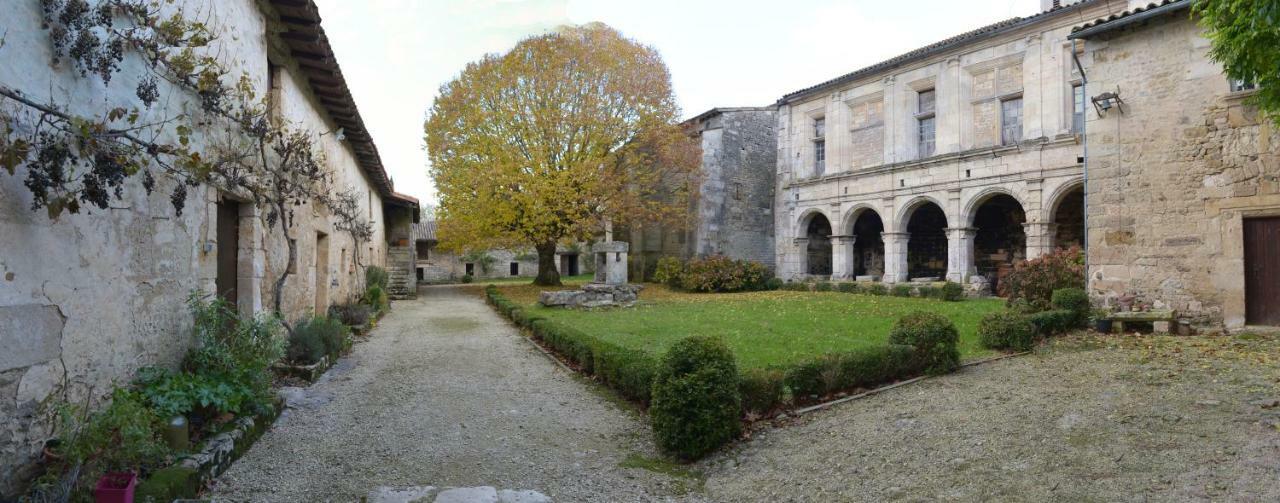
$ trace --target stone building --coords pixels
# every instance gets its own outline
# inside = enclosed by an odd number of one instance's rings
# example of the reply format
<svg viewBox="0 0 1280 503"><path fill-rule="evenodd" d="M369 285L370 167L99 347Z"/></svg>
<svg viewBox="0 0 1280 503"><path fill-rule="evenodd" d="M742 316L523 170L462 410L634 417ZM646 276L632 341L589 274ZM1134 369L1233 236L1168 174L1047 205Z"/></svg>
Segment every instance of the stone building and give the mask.
<svg viewBox="0 0 1280 503"><path fill-rule="evenodd" d="M1076 2L1048 2L1046 11L1024 18L1013 18L964 33L781 97L777 113L778 144L774 219L778 273L783 279L868 277L894 282L928 278L967 282L978 276L994 284L1018 261L1083 242L1083 116L1086 109L1083 81L1075 61L1079 46L1066 38L1081 21L1105 16L1124 8L1123 2L1088 0Z"/></svg>
<svg viewBox="0 0 1280 503"><path fill-rule="evenodd" d="M1190 0L1165 1L1080 26L1070 37L1079 42L1090 97L1085 128L1088 140L1088 275L1090 291L1106 303L1122 295L1172 309L1196 323L1236 328L1248 325L1280 325L1280 137L1273 124L1261 120L1246 100L1254 92L1252 83L1227 80L1220 66L1208 58L1210 44L1189 14Z"/></svg>
<svg viewBox="0 0 1280 503"><path fill-rule="evenodd" d="M299 252L296 263L288 263L287 246L278 228L267 226L261 209L248 200L204 186L190 188L185 211L177 215L168 200L174 180L158 176L156 191L149 196L136 180L127 182L122 200L112 200L110 209L87 211L54 219L31 210L32 194L23 187L24 167L12 176L0 170L0 348L0 483L0 499L6 500L29 473L25 470L51 431L40 420L42 407L60 396L83 404L85 397L101 397L113 383L124 383L143 365L177 365L191 342L191 317L184 302L190 292L224 295L245 315L270 309L274 279L286 268L293 271L286 284L283 311L289 318L326 310L331 303L349 301L363 290L363 265L385 265L388 241L387 222L398 214L417 214L416 201L395 193L337 65L314 4L310 1L190 0L181 4L187 16L198 16L219 34L213 45L234 76L243 74L256 89L269 91L277 116L313 133L331 171L333 186L360 193L360 212L373 223L373 238L361 243L339 229L326 208L298 204L293 229ZM145 67L129 52L112 82L82 76L68 61L55 61L49 32L42 28L42 2L38 0L7 0L0 21L0 83L33 99L55 101L74 114L100 118L112 107L137 106L134 86ZM173 113L192 104L196 97L161 80L155 111ZM196 133L194 144L211 141Z"/></svg>
<svg viewBox="0 0 1280 503"><path fill-rule="evenodd" d="M439 249L436 234L436 221L427 221L412 225L415 244L416 281L421 284L459 283L464 275L470 275L477 280L522 277L534 278L538 272L538 257L533 249L507 249L497 248L461 254ZM590 261L581 261L579 251L586 245L580 244L572 247L562 246L558 249L555 264L560 275L569 276L591 272Z"/></svg>

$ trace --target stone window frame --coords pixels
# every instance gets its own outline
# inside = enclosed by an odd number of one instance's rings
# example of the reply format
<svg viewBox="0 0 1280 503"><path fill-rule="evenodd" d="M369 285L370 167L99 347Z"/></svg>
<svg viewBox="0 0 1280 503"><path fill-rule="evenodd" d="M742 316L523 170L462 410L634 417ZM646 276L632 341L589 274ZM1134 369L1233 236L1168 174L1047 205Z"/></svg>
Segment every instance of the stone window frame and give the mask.
<svg viewBox="0 0 1280 503"><path fill-rule="evenodd" d="M805 130L811 133L807 136L809 153L805 156L811 161L812 177L819 177L825 174L826 144L826 121L827 117L825 105L827 100L821 100L819 105L815 105L801 114L808 120ZM823 137L817 137L816 125L820 120L823 124Z"/></svg>
<svg viewBox="0 0 1280 503"><path fill-rule="evenodd" d="M1013 146L1020 143L1024 134L1024 105L1022 91L999 97L999 143L1000 146ZM1006 131L1010 126L1005 122L1008 118L1006 114L1006 104L1014 101L1018 102L1018 114L1017 134L1012 138L1006 138Z"/></svg>
<svg viewBox="0 0 1280 503"><path fill-rule="evenodd" d="M939 96L936 76L930 76L907 83L907 87L911 93L911 115L914 121L913 133L916 158L923 159L937 155L937 132ZM932 109L922 110L923 101L921 97L926 94L932 95ZM927 141L924 136L927 129L930 135Z"/></svg>
<svg viewBox="0 0 1280 503"><path fill-rule="evenodd" d="M885 114L884 91L877 91L875 92L847 99L844 102L849 111L851 117L849 131L856 132L876 127L881 127L885 125ZM879 119L865 124L855 125L852 118L853 111L859 107L866 106L879 101L881 107Z"/></svg>
<svg viewBox="0 0 1280 503"><path fill-rule="evenodd" d="M972 108L987 102L997 101L997 127L993 144L987 146L1003 146L1001 141L1002 131L1000 102L1021 97L1025 89L1025 76L1026 68L1023 68L1024 81L1018 89L1002 93L999 86L1001 73L1014 66L1020 66L1024 63L1026 52L1023 50L970 64L963 67L963 78L969 79L966 87L969 107L962 112L962 144L971 147L978 147L980 134L975 124L975 119ZM992 90L990 94L977 95L974 90L974 81L977 76L988 71L992 72Z"/></svg>

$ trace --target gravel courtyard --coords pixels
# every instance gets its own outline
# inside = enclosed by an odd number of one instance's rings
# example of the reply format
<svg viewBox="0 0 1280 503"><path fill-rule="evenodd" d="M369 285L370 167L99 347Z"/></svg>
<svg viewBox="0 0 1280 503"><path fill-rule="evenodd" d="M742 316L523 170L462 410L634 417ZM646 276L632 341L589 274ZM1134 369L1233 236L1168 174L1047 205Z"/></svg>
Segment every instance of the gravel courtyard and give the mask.
<svg viewBox="0 0 1280 503"><path fill-rule="evenodd" d="M1059 341L1035 354L978 366L794 419L788 426L756 432L754 438L704 462L707 495L725 501L1280 501L1280 337L1143 337L1101 338L1078 336Z"/></svg>
<svg viewBox="0 0 1280 503"><path fill-rule="evenodd" d="M432 287L417 300L399 302L370 337L314 386L286 391L292 405L278 423L216 483L208 495L220 501L580 501L1280 501L1280 336L1158 337L1066 337L1039 349L1035 354L972 367L756 430L749 439L686 468L658 461L645 418L598 387L558 368L491 311L471 289Z"/></svg>
<svg viewBox="0 0 1280 503"><path fill-rule="evenodd" d="M653 501L689 492L689 478L618 466L625 460L656 456L647 424L638 413L600 397L598 389L554 365L497 316L477 297L451 287L424 288L418 300L399 301L366 341L356 344L350 356L310 387L288 393L294 406L227 472L217 479L209 496L224 501L356 501L378 495L425 493L424 486L437 488L490 486L499 490L529 492L557 501Z"/></svg>

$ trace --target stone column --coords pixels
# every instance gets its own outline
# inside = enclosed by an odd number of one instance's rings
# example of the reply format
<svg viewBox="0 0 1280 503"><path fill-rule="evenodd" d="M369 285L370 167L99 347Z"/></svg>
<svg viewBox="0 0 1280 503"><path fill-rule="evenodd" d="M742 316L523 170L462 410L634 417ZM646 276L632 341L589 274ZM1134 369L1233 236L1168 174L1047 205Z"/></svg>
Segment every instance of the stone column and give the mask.
<svg viewBox="0 0 1280 503"><path fill-rule="evenodd" d="M948 237L948 267L946 276L947 280L963 284L967 281L970 276L976 273L976 266L974 258L974 237L977 229L966 227L944 229Z"/></svg>
<svg viewBox="0 0 1280 503"><path fill-rule="evenodd" d="M907 280L908 271L907 264L909 233L905 232L882 232L881 236L885 246L885 269L882 281L889 283L903 282Z"/></svg>
<svg viewBox="0 0 1280 503"><path fill-rule="evenodd" d="M796 269L793 273L790 279L804 279L808 273L808 245L809 239L805 237L803 238L795 238L793 241L795 260L792 262L796 264Z"/></svg>
<svg viewBox="0 0 1280 503"><path fill-rule="evenodd" d="M832 245L832 280L849 280L853 279L854 269L854 245L857 237L853 235L831 235Z"/></svg>
<svg viewBox="0 0 1280 503"><path fill-rule="evenodd" d="M1028 260L1040 257L1052 251L1054 247L1054 240L1057 228L1057 224L1048 222L1029 222L1023 224L1026 237L1026 257Z"/></svg>

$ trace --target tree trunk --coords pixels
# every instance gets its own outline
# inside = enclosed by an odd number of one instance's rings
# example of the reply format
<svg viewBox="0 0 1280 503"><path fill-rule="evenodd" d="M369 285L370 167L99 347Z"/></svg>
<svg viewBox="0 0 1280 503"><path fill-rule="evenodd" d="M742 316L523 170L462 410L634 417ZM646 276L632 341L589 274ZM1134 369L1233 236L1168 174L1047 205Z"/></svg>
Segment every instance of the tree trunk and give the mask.
<svg viewBox="0 0 1280 503"><path fill-rule="evenodd" d="M283 289L286 282L291 272L290 268L292 264L295 264L297 259L297 246L296 242L289 234L289 225L286 221L285 209L283 204L277 204L277 210L281 213L278 220L280 226L286 242L288 251L288 258L283 271L274 283L273 302L273 311L283 320L285 317L282 311Z"/></svg>
<svg viewBox="0 0 1280 503"><path fill-rule="evenodd" d="M557 271L555 262L556 256L556 245L555 240L535 245L538 256L538 274L533 283L534 285L545 286L558 286L562 285L559 272Z"/></svg>

